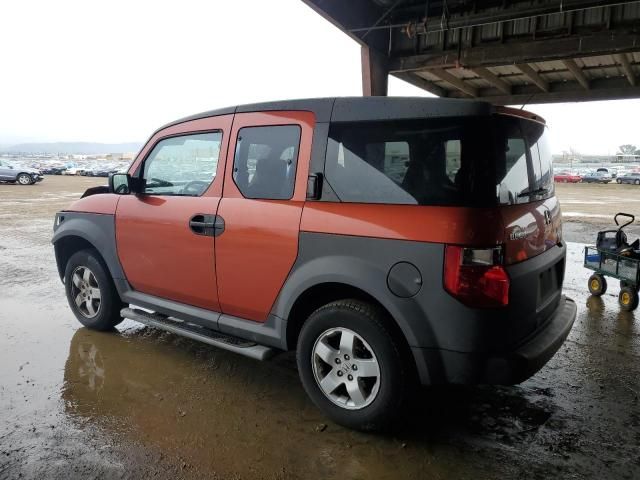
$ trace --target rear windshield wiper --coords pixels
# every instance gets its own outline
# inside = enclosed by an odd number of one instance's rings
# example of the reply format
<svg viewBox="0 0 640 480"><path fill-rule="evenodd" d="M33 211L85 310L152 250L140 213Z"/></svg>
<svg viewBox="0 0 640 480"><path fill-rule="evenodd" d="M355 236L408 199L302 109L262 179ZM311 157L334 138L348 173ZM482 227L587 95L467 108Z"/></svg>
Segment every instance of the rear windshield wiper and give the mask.
<svg viewBox="0 0 640 480"><path fill-rule="evenodd" d="M540 188L530 191L526 191L519 194L518 197L519 198L527 196L536 195L543 195L549 192L549 188L542 187L544 188Z"/></svg>

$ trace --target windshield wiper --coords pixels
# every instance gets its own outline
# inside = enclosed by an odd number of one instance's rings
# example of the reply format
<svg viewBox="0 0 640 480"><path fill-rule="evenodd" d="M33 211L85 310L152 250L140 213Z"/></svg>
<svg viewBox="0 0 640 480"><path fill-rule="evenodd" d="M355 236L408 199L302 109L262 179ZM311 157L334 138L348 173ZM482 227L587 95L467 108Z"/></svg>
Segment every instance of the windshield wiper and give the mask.
<svg viewBox="0 0 640 480"><path fill-rule="evenodd" d="M549 188L542 187L531 191L526 191L519 194L518 197L519 198L526 196L537 195L541 195L545 194L549 192Z"/></svg>

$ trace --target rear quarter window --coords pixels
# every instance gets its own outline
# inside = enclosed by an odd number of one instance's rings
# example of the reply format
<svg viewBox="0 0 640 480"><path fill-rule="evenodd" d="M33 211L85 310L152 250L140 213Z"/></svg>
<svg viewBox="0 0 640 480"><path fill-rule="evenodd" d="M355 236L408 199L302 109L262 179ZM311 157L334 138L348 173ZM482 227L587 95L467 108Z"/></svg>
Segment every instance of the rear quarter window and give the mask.
<svg viewBox="0 0 640 480"><path fill-rule="evenodd" d="M483 206L522 204L547 198L554 193L551 153L547 141L546 127L542 124L517 117L496 115L489 117L472 117L374 122L333 123L330 127L325 166L326 179L342 202L418 205Z"/></svg>
<svg viewBox="0 0 640 480"><path fill-rule="evenodd" d="M469 120L450 119L376 122L335 123L330 128L325 167L325 177L342 202L418 205L465 205L476 194L475 202L491 202L492 170L485 168L484 160L475 163L474 158L481 149L483 131L477 131Z"/></svg>

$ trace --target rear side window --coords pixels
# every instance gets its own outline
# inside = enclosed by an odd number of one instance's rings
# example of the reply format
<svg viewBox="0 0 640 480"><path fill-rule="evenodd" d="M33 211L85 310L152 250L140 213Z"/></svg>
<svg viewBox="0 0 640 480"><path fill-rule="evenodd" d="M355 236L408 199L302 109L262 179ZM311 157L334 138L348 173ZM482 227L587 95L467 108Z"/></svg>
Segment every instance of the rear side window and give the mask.
<svg viewBox="0 0 640 480"><path fill-rule="evenodd" d="M532 161L535 167L537 158L539 162L539 173L535 178L535 190L546 190L552 194L554 188L552 158L552 154L549 146L548 137L546 134L546 128L538 124L534 124L535 128L530 128L531 139L529 139L531 146Z"/></svg>
<svg viewBox="0 0 640 480"><path fill-rule="evenodd" d="M513 122L505 122L501 129L502 138L497 139L496 152L497 160L496 164L497 198L499 204L507 204L523 203L528 197L528 193L531 189L530 181L531 169L530 155L518 120Z"/></svg>
<svg viewBox="0 0 640 480"><path fill-rule="evenodd" d="M420 205L484 206L523 203L536 200L552 194L551 157L547 146L544 125L507 116L494 116L384 122L334 123L330 128L325 167L326 179L341 200L349 202Z"/></svg>
<svg viewBox="0 0 640 480"><path fill-rule="evenodd" d="M247 198L258 199L290 199L293 195L301 130L297 125L247 127L239 129L234 158L233 179L243 196Z"/></svg>
<svg viewBox="0 0 640 480"><path fill-rule="evenodd" d="M154 195L191 196L200 196L208 189L216 175L222 136L222 132L212 132L208 133L196 134L172 137L162 140L154 148L145 161L143 175L145 182L144 193Z"/></svg>

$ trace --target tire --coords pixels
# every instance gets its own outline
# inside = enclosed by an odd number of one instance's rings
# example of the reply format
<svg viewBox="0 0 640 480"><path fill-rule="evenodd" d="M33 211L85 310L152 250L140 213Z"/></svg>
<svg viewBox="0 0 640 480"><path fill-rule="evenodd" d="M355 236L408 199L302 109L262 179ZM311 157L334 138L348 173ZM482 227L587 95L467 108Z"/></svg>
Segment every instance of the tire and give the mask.
<svg viewBox="0 0 640 480"><path fill-rule="evenodd" d="M318 309L306 321L299 336L297 348L297 364L304 389L317 407L335 422L346 427L363 431L386 430L399 416L408 401L410 388L415 384L410 363L402 353L402 347L385 324L386 315L380 308L358 300L350 299L333 302ZM321 387L321 383L326 383L326 388ZM372 375L361 375L366 371Z"/></svg>
<svg viewBox="0 0 640 480"><path fill-rule="evenodd" d="M636 289L626 286L621 288L618 299L621 309L627 311L631 311L635 310L638 306L639 302L639 298L638 293Z"/></svg>
<svg viewBox="0 0 640 480"><path fill-rule="evenodd" d="M635 180L634 183L636 185L640 185L640 180Z"/></svg>
<svg viewBox="0 0 640 480"><path fill-rule="evenodd" d="M607 284L606 280L602 275L598 274L592 274L588 281L588 288L591 295L596 296L600 296L606 293L607 288Z"/></svg>
<svg viewBox="0 0 640 480"><path fill-rule="evenodd" d="M124 306L118 294L108 270L94 249L86 249L74 253L69 259L65 268L65 288L69 306L80 323L90 329L104 331L111 330L124 319L120 316L120 311Z"/></svg>
<svg viewBox="0 0 640 480"><path fill-rule="evenodd" d="M35 183L30 175L26 173L20 173L16 178L16 182L20 184L21 185L30 185L34 183Z"/></svg>
<svg viewBox="0 0 640 480"><path fill-rule="evenodd" d="M621 179L617 179L616 181L618 184L622 184L622 180Z"/></svg>

